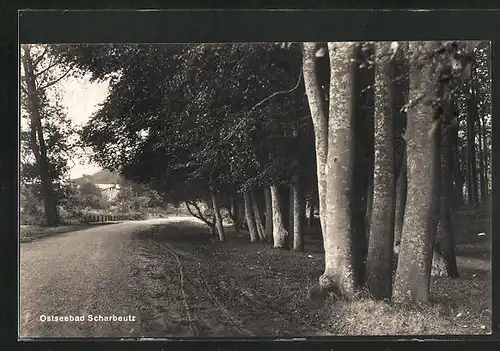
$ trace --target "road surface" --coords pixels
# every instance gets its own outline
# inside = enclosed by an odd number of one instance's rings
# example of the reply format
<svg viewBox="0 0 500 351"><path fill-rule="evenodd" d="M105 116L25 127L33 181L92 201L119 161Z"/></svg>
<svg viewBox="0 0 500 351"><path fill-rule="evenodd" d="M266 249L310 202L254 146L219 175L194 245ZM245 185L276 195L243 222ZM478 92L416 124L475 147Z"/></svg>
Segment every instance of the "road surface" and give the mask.
<svg viewBox="0 0 500 351"><path fill-rule="evenodd" d="M136 233L147 230L156 224L167 224L182 221L194 226L200 226L193 218L174 217L169 219L125 222L72 232L20 245L20 338L45 337L132 337L170 335L178 335L182 330L169 330L163 316L168 315L171 321L177 315L179 324L185 317L186 312L180 302L182 293L179 287L177 264L173 259L170 264L173 277L171 287L172 293L168 296L177 302L167 300L162 292L165 288L155 283L154 270L161 262L155 262L155 257L148 257L146 244L136 239Z"/></svg>

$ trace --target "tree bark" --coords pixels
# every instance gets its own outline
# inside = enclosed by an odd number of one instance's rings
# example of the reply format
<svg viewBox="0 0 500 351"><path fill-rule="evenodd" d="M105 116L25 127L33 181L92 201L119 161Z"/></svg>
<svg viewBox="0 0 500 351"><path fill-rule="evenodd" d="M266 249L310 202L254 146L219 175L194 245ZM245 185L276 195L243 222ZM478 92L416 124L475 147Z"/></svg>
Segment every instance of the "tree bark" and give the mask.
<svg viewBox="0 0 500 351"><path fill-rule="evenodd" d="M318 48L318 44L313 42L305 42L303 45L303 73L305 88L313 124L315 136L316 164L316 168L318 183L318 188L319 208L321 228L323 237L326 233L326 170L326 166L328 147L328 117L326 113L325 100L318 79L318 72L316 59L315 55Z"/></svg>
<svg viewBox="0 0 500 351"><path fill-rule="evenodd" d="M374 89L375 75L373 65L367 64L368 60L372 60L375 52L373 43L365 42L358 46L356 52L358 64L353 81L353 87L354 97L352 103L355 107L354 140L354 159L353 189L352 193L353 199L352 218L354 237L353 241L354 249L354 270L358 272L356 284L364 285L366 261L368 244L369 220L366 220L371 208L373 181L374 153L374 138L373 134L374 128Z"/></svg>
<svg viewBox="0 0 500 351"><path fill-rule="evenodd" d="M352 297L355 291L356 273L353 266L353 240L355 235L352 225L352 181L354 160L353 149L354 144L353 135L356 106L354 104L356 91L354 86L354 82L357 69L357 47L355 42L334 43L328 42L328 48L330 60L331 77L330 84L328 136L328 152L326 160L326 215L325 219L326 231L324 238L325 262L325 270L320 279L320 285L323 291L337 290L347 298ZM323 156L319 155L318 160Z"/></svg>
<svg viewBox="0 0 500 351"><path fill-rule="evenodd" d="M391 57L391 47L389 42L381 42L376 44L375 93L375 160L373 194L373 208L371 216L370 232L368 248L366 273L367 279L367 287L375 299L387 299L391 298L392 282L392 266L394 235L394 152L394 122L393 99L394 63Z"/></svg>
<svg viewBox="0 0 500 351"><path fill-rule="evenodd" d="M288 233L284 227L280 197L278 185L272 185L270 188L272 203L272 207L273 215L272 213L273 223L273 246L276 248L286 248Z"/></svg>
<svg viewBox="0 0 500 351"><path fill-rule="evenodd" d="M241 199L241 197L240 199L236 200L236 214L238 219L238 223L241 229L248 229L248 226L247 226L245 210L244 197L242 202Z"/></svg>
<svg viewBox="0 0 500 351"><path fill-rule="evenodd" d="M477 108L475 91L468 91L466 100L467 110L467 170L468 194L469 204L476 205L478 201L477 172L476 163L475 133L475 122L477 118ZM469 89L473 90L472 87Z"/></svg>
<svg viewBox="0 0 500 351"><path fill-rule="evenodd" d="M216 193L214 191L210 191L211 195L212 204L215 218L214 220L217 231L218 237L219 237L219 241L224 242L226 241L226 238L223 225L222 217L220 213L220 209Z"/></svg>
<svg viewBox="0 0 500 351"><path fill-rule="evenodd" d="M268 242L273 242L273 215L272 217L273 211L272 206L271 191L269 187L265 187L264 189L265 209L266 210L265 219L266 220L265 229L267 237Z"/></svg>
<svg viewBox="0 0 500 351"><path fill-rule="evenodd" d="M229 208L228 212L230 217L233 222L233 227L238 234L240 225L238 215L237 205L235 193L229 195Z"/></svg>
<svg viewBox="0 0 500 351"><path fill-rule="evenodd" d="M453 185L450 181L453 177L451 160L454 155L454 150L450 140L451 135L453 132L453 123L455 118L454 114L453 101L449 100L445 110L447 123L442 127L441 148L441 186L440 209L440 229L438 237L438 241L440 250L440 254L444 260L448 276L452 278L458 278L459 276L456 260L453 225L451 219L451 200L453 196Z"/></svg>
<svg viewBox="0 0 500 351"><path fill-rule="evenodd" d="M23 45L23 53L22 58L25 74L30 119L31 139L31 145L36 161L41 182L45 217L45 224L48 226L56 226L60 223L57 208L57 201L53 187L53 180L50 175L46 143L44 137L43 129L41 121L41 108L39 98L39 93L36 83L35 73L29 45Z"/></svg>
<svg viewBox="0 0 500 351"><path fill-rule="evenodd" d="M403 152L403 157L397 180L396 187L395 221L394 242L394 247L393 251L397 256L399 253L399 251L403 227L406 203L407 191L407 173L406 150L405 146Z"/></svg>
<svg viewBox="0 0 500 351"><path fill-rule="evenodd" d="M439 99L439 81L437 60L422 63L422 59L435 51L440 46L440 42L427 42L410 42L410 100L412 104L407 113L408 117L406 134L407 148L408 185L407 200L400 250L393 291L393 301L398 302L418 301L428 303L433 250L436 232L439 206L440 156L440 121L433 104Z"/></svg>
<svg viewBox="0 0 500 351"><path fill-rule="evenodd" d="M478 133L477 133L479 141L479 170L480 192L481 200L485 202L487 194L486 185L485 164L484 160L485 148L482 129L483 129L482 121L482 117L479 117L478 120Z"/></svg>
<svg viewBox="0 0 500 351"><path fill-rule="evenodd" d="M250 241L252 242L256 242L258 238L258 234L256 224L254 218L252 207L250 193L246 191L243 195L244 197L245 217L249 232L250 236Z"/></svg>
<svg viewBox="0 0 500 351"><path fill-rule="evenodd" d="M304 198L302 192L300 181L296 178L291 185L292 192L293 212L293 222L293 250L298 251L304 251L303 226L303 215L305 204Z"/></svg>
<svg viewBox="0 0 500 351"><path fill-rule="evenodd" d="M251 199L251 203L252 207L258 235L260 241L265 241L266 239L266 233L263 225L257 200L255 193L255 189L250 192Z"/></svg>

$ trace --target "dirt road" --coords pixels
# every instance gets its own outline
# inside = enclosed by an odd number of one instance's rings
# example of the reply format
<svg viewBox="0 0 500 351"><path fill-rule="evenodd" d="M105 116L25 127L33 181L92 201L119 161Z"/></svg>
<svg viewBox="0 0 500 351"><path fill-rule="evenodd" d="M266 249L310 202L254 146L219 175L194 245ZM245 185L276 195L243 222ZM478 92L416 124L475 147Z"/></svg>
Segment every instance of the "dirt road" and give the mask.
<svg viewBox="0 0 500 351"><path fill-rule="evenodd" d="M170 219L127 222L68 233L30 243L20 244L20 337L100 337L185 336L197 334L189 323L189 313L186 308L182 283L179 274L179 266L175 258L168 262L148 253L147 243L136 239L136 234L158 224L168 225L182 221L194 227L200 227L192 218L175 217ZM158 284L157 276L162 273L172 277L169 285Z"/></svg>

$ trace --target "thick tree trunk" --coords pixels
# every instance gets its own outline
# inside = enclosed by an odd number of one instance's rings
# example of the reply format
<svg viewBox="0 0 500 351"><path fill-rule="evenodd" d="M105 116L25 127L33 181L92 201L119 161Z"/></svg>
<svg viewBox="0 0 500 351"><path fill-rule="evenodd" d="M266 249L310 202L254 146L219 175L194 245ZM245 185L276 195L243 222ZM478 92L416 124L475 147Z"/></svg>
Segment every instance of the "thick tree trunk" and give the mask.
<svg viewBox="0 0 500 351"><path fill-rule="evenodd" d="M436 60L422 64L422 58L439 48L440 42L410 42L410 100L415 104L408 110L408 122L406 134L407 149L408 184L407 201L398 263L393 290L393 301L398 302L414 301L421 302L428 302L432 261L432 256L437 224L439 205L440 162L440 128L433 103L439 98L438 69Z"/></svg>
<svg viewBox="0 0 500 351"><path fill-rule="evenodd" d="M304 197L302 193L301 185L298 179L295 179L291 186L292 190L292 197L293 207L292 205L293 213L293 249L296 251L304 251L303 226L303 215L305 204Z"/></svg>
<svg viewBox="0 0 500 351"><path fill-rule="evenodd" d="M259 208L256 195L255 194L256 189L250 192L252 207L255 221L258 235L260 241L265 241L266 239L266 233L263 225Z"/></svg>
<svg viewBox="0 0 500 351"><path fill-rule="evenodd" d="M273 246L276 248L286 248L288 233L284 227L280 197L278 185L272 185L270 188L272 203L272 207L273 215L272 213L273 223Z"/></svg>
<svg viewBox="0 0 500 351"><path fill-rule="evenodd" d="M326 114L325 99L318 80L318 72L316 59L315 55L318 48L318 44L313 42L305 42L303 45L303 72L305 88L314 128L315 138L316 162L316 168L318 183L319 210L322 235L325 236L326 232L326 176L326 166L328 147L328 115Z"/></svg>
<svg viewBox="0 0 500 351"><path fill-rule="evenodd" d="M356 106L354 104L356 91L354 85L357 68L357 44L352 42L335 43L329 42L328 47L331 72L329 106L328 143L328 150L326 170L327 185L326 194L326 235L324 235L325 265L325 270L320 279L320 285L323 291L337 290L346 297L352 297L355 291L356 273L353 266L353 240L355 235L352 225L352 184L354 159L353 149L354 143L353 135Z"/></svg>
<svg viewBox="0 0 500 351"><path fill-rule="evenodd" d="M220 209L216 193L213 191L211 191L211 197L214 214L215 218L214 219L215 225L217 232L219 240L219 241L224 242L226 241L226 238L223 225L222 217L220 213Z"/></svg>
<svg viewBox="0 0 500 351"><path fill-rule="evenodd" d="M41 119L40 111L39 92L36 85L35 74L29 45L24 45L22 59L25 73L27 94L30 118L31 138L31 147L37 163L42 189L45 219L45 224L49 226L55 226L59 224L59 218L57 208L57 200L54 191L49 169L49 163Z"/></svg>
<svg viewBox="0 0 500 351"><path fill-rule="evenodd" d="M254 218L252 206L251 202L251 198L249 192L245 192L243 195L244 197L245 217L249 232L250 236L250 241L255 243L258 239L258 234L257 229Z"/></svg>
<svg viewBox="0 0 500 351"><path fill-rule="evenodd" d="M265 225L265 229L267 237L268 242L273 242L273 219L272 215L273 213L272 206L271 191L269 187L265 187L264 190L265 208L266 212L265 218L266 222Z"/></svg>
<svg viewBox="0 0 500 351"><path fill-rule="evenodd" d="M393 97L394 63L391 59L391 50L389 42L381 42L376 44L375 93L375 160L373 194L373 208L371 218L366 270L367 286L372 295L376 299L387 299L391 298L392 282L392 266L394 235L394 168L394 124Z"/></svg>

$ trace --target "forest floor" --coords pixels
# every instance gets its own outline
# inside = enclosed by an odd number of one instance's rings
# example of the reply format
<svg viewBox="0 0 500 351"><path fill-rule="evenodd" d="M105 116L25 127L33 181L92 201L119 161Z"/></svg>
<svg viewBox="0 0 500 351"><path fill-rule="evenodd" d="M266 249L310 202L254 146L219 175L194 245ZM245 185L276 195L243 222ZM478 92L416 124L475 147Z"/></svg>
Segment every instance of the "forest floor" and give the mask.
<svg viewBox="0 0 500 351"><path fill-rule="evenodd" d="M305 236L305 252L298 253L293 251L274 249L267 243L249 243L248 232L236 233L233 229L227 228L228 243L220 243L209 236L206 227L182 221L174 224L152 226L149 230L136 233L136 239L143 243L141 253L145 263L141 273L145 276L144 284L157 292L150 302L157 305L158 313L172 309L173 303L179 312L177 323L170 314L170 325L178 330L170 335L191 335L211 337L224 336L257 336L292 337L326 335L404 335L467 334L478 335L491 333L491 236L489 210L466 209L456 214L455 223L457 258L460 278L434 277L431 284L431 303L426 306L394 306L389 303L360 298L353 301L336 300L332 297L322 300L311 299L307 294L316 283L324 268L324 254L321 240L313 230ZM166 286L180 284L183 297L168 298Z"/></svg>
<svg viewBox="0 0 500 351"><path fill-rule="evenodd" d="M98 225L112 224L118 222L108 222L104 223L87 223L66 225L62 225L55 227L50 227L35 225L21 225L19 234L20 242L25 243L31 242L39 239L61 234L92 228Z"/></svg>

